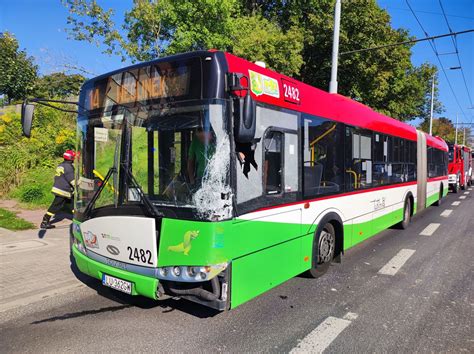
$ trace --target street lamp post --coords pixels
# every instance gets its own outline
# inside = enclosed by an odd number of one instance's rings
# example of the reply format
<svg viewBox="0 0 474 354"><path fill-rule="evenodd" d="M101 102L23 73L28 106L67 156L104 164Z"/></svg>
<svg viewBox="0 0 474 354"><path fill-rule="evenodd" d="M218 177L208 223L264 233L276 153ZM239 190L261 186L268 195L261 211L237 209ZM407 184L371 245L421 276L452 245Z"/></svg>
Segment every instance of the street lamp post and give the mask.
<svg viewBox="0 0 474 354"><path fill-rule="evenodd" d="M456 119L455 134L455 145L457 145L458 129L458 113L456 113Z"/></svg>
<svg viewBox="0 0 474 354"><path fill-rule="evenodd" d="M434 72L432 79L431 97L430 114L430 115L429 134L432 135L433 116L434 102L434 97L435 79L435 74Z"/></svg>
<svg viewBox="0 0 474 354"><path fill-rule="evenodd" d="M329 89L329 93L337 93L338 89L337 74L338 66L339 44L340 21L341 11L341 0L336 0L334 18L334 28L333 39L332 56L331 79Z"/></svg>

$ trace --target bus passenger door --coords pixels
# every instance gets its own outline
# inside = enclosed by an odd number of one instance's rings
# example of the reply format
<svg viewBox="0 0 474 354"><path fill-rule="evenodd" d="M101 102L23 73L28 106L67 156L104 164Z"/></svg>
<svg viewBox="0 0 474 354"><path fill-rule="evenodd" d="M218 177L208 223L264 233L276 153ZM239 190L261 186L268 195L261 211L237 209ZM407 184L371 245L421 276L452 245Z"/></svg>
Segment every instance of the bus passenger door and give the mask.
<svg viewBox="0 0 474 354"><path fill-rule="evenodd" d="M232 224L233 251L231 291L232 308L258 295L304 271L305 262L301 250L301 214L302 205L297 203L300 186L299 176L298 115L257 106L257 124L254 145L248 146L236 144L236 204L237 216Z"/></svg>
<svg viewBox="0 0 474 354"><path fill-rule="evenodd" d="M351 192L362 191L373 186L372 147L372 133L364 130L352 127L346 126L345 131L345 177L346 191ZM356 193L350 200L350 210L346 213L352 221L352 231L351 244L354 245L373 235L374 232L373 227L374 206L376 202L377 193Z"/></svg>

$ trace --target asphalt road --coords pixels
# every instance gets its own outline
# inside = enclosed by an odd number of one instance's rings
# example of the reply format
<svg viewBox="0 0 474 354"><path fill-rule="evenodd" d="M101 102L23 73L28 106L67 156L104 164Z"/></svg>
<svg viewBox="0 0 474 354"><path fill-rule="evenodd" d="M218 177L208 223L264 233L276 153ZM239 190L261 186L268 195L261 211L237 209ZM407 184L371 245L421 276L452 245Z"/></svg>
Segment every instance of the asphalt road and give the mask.
<svg viewBox="0 0 474 354"><path fill-rule="evenodd" d="M99 286L96 281L87 281L88 286L77 291L50 298L0 314L0 340L2 352L53 352L72 351L76 352L119 351L199 352L218 351L245 352L269 351L280 352L306 352L310 351L341 352L474 352L474 189L463 199L458 199L465 194L450 194L440 207L431 207L415 218L407 230L387 230L347 252L341 265L334 265L326 276L317 280L300 277L295 278L232 311L218 313L185 301L172 299L160 302L125 296ZM456 201L460 201L460 205L451 205Z"/></svg>

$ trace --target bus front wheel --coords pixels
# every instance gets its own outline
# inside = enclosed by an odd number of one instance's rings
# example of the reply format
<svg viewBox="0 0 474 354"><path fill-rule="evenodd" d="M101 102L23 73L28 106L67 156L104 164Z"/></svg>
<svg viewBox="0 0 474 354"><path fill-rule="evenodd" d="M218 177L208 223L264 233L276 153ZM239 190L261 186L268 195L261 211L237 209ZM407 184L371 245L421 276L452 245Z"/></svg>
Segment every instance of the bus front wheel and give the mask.
<svg viewBox="0 0 474 354"><path fill-rule="evenodd" d="M313 252L317 252L317 259L316 266L312 266L308 273L312 278L318 278L326 273L331 263L334 258L336 246L336 235L334 227L329 221L322 228L318 229L313 242L317 243L317 247L313 247Z"/></svg>

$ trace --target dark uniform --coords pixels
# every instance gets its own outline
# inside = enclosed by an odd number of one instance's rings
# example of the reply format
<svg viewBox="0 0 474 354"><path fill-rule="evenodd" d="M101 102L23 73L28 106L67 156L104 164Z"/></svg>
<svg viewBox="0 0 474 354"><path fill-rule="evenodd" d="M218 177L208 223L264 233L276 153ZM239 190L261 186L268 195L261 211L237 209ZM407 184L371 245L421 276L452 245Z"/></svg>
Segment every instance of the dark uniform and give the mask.
<svg viewBox="0 0 474 354"><path fill-rule="evenodd" d="M64 207L67 203L71 203L72 196L73 192L74 180L74 170L73 161L64 160L56 169L56 173L54 179L54 184L51 191L55 197L47 212L44 216L41 224L41 228L47 229L48 228L54 228L54 225L50 225L50 219Z"/></svg>

